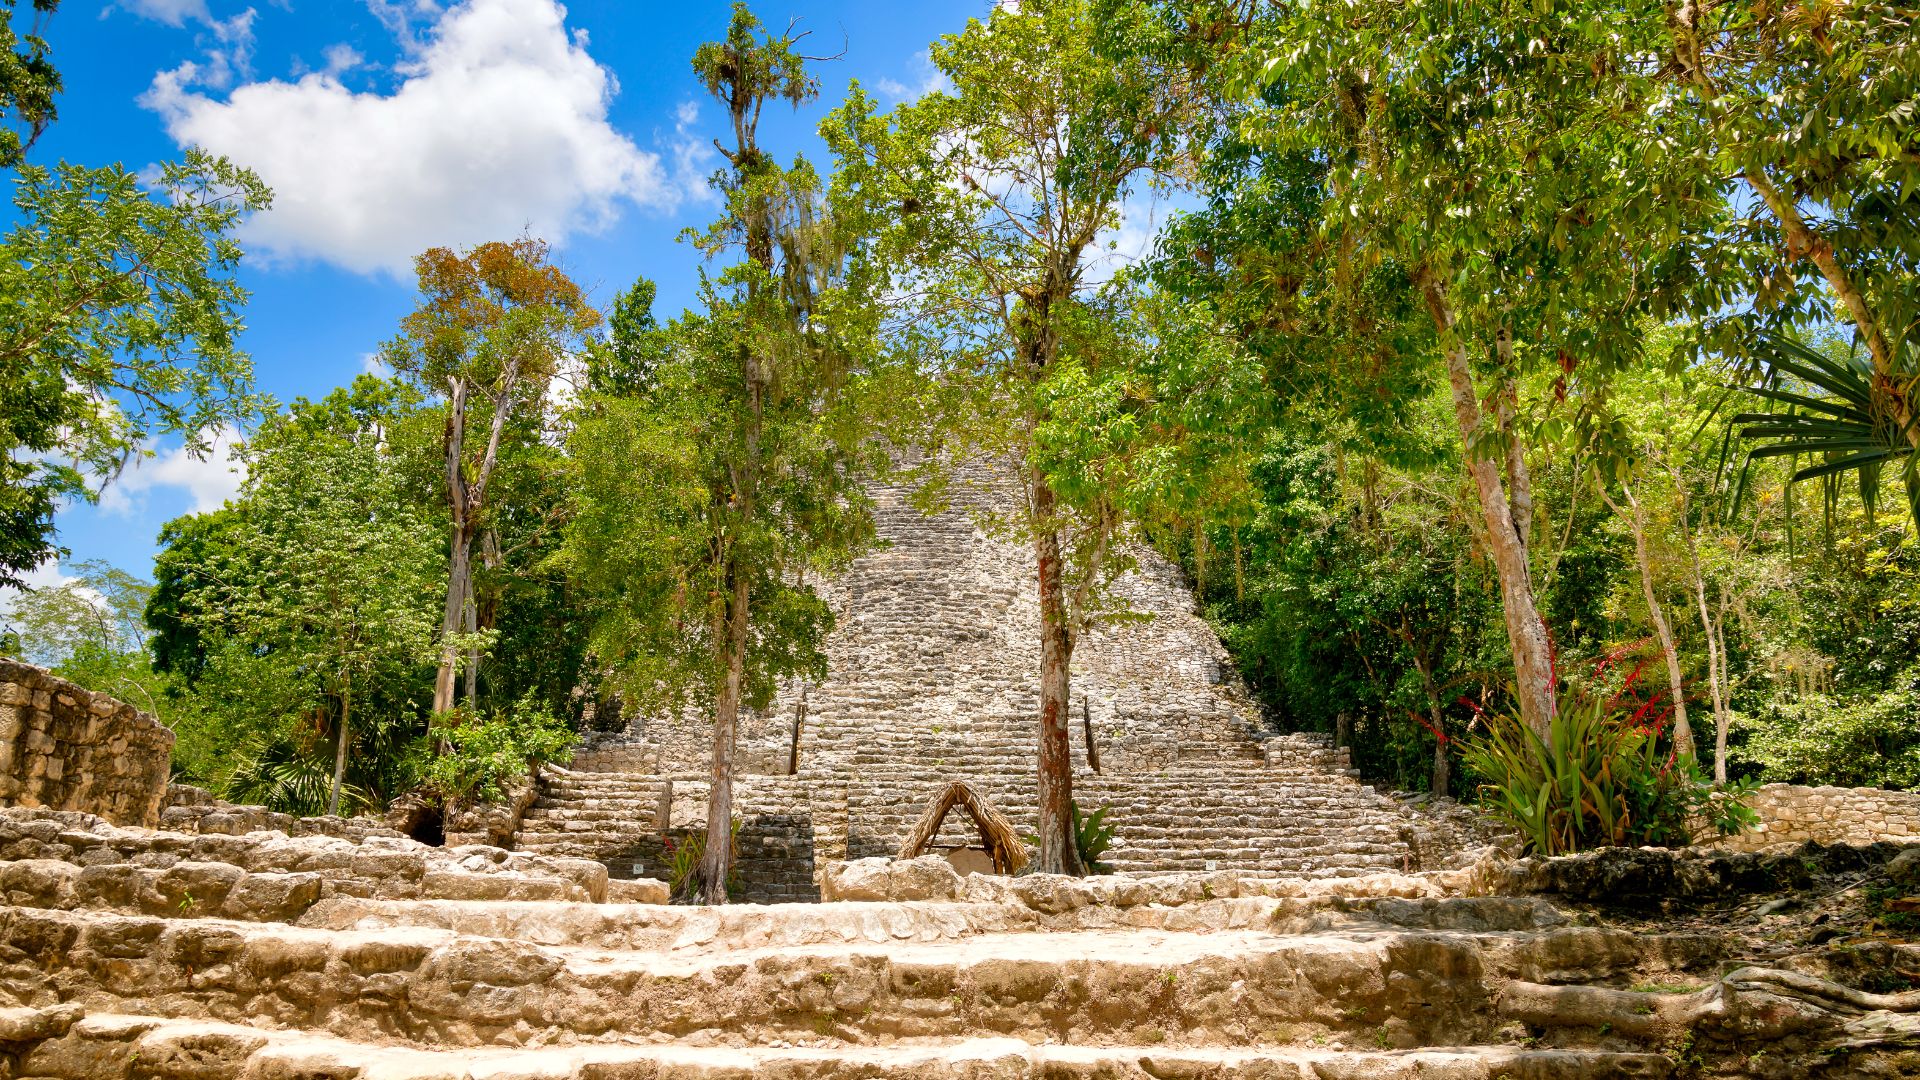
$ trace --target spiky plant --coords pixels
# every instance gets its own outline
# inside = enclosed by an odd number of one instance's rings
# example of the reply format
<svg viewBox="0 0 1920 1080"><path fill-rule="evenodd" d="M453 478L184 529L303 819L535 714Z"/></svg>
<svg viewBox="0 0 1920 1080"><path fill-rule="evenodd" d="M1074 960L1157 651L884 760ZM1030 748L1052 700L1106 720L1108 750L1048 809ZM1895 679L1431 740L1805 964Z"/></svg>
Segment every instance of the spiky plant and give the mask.
<svg viewBox="0 0 1920 1080"><path fill-rule="evenodd" d="M1789 484L1819 479L1830 521L1842 478L1851 472L1857 478L1861 500L1869 515L1875 512L1884 471L1889 464L1902 467L1909 511L1920 524L1920 460L1894 407L1893 394L1913 395L1917 378L1909 373L1903 386L1876 374L1870 359L1861 355L1830 355L1793 338L1777 335L1764 339L1769 357L1764 380L1745 391L1774 405L1774 409L1736 414L1731 421L1742 438L1764 442L1747 453L1747 461L1781 457L1811 459L1811 463L1793 470ZM1904 368L1915 371L1910 355Z"/></svg>

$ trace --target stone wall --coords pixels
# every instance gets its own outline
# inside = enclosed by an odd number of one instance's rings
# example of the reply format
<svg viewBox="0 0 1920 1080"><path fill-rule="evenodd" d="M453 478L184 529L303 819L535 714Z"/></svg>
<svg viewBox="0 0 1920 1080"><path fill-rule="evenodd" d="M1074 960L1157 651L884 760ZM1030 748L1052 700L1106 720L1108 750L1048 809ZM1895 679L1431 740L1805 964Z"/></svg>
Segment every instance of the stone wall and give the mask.
<svg viewBox="0 0 1920 1080"><path fill-rule="evenodd" d="M156 826L166 797L174 734L151 716L104 694L93 693L35 666L0 658L0 804L91 813L119 825Z"/></svg>
<svg viewBox="0 0 1920 1080"><path fill-rule="evenodd" d="M1715 841L1715 846L1739 850L1756 850L1779 844L1812 841L1824 844L1864 845L1878 841L1920 842L1920 793L1871 788L1814 787L1784 784L1767 784L1758 788L1751 803L1760 818L1759 828L1740 835Z"/></svg>

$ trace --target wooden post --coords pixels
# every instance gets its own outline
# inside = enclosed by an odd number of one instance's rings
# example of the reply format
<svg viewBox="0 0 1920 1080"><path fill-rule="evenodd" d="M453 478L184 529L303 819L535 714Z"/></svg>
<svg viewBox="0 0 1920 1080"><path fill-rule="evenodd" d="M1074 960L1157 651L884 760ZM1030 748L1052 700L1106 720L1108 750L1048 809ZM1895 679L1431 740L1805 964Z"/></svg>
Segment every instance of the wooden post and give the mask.
<svg viewBox="0 0 1920 1080"><path fill-rule="evenodd" d="M790 745L788 775L796 775L799 761L800 742L807 711L807 686L803 683L801 689L801 696L796 708L792 723Z"/></svg>
<svg viewBox="0 0 1920 1080"><path fill-rule="evenodd" d="M1087 760L1090 770L1096 774L1100 774L1101 770L1095 733L1090 716L1090 705L1087 698L1082 697L1082 708L1083 730Z"/></svg>

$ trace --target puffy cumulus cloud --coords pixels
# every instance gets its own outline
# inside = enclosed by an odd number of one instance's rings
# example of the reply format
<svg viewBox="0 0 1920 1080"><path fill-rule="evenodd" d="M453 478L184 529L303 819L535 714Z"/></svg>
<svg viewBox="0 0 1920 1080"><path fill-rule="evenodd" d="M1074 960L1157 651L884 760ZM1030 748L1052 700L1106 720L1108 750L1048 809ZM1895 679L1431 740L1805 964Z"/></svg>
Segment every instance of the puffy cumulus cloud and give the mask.
<svg viewBox="0 0 1920 1080"><path fill-rule="evenodd" d="M144 511L149 495L156 490L186 491L192 498L191 513L205 513L219 508L229 499L237 496L245 478L245 465L231 456L243 438L230 428L202 432L207 451L197 455L184 446L156 452L151 456L137 459L101 488L99 506L107 513L130 518Z"/></svg>
<svg viewBox="0 0 1920 1080"><path fill-rule="evenodd" d="M338 77L345 54L329 54L329 68L290 81L272 80L239 85L221 99L198 90L203 73L191 64L158 75L143 101L163 117L170 135L182 145L199 145L254 169L275 190L273 207L246 222L241 235L255 251L280 260L320 259L358 272L407 273L414 255L434 245L465 245L530 231L552 242L609 225L628 202L665 208L677 202L679 189L652 153L644 152L607 122L607 108L617 84L564 26L564 10L551 0L471 0L440 13L427 41L395 70L400 79L391 93L351 92Z"/></svg>

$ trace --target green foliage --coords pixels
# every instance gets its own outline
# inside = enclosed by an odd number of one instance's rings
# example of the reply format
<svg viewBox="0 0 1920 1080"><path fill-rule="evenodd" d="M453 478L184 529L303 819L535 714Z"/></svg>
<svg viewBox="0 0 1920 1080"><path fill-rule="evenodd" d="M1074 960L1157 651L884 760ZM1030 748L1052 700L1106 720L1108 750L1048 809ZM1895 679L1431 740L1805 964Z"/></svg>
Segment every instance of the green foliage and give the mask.
<svg viewBox="0 0 1920 1080"><path fill-rule="evenodd" d="M1115 832L1115 826L1106 822L1106 816L1109 808L1103 805L1089 814L1083 814L1076 803L1070 803L1075 843L1081 863L1090 873L1099 874L1113 873L1113 868L1099 862L1099 857L1110 849Z"/></svg>
<svg viewBox="0 0 1920 1080"><path fill-rule="evenodd" d="M48 45L41 33L42 24L56 12L60 0L31 0L35 26L22 38L14 26L17 0L0 1L0 124L9 125L0 128L0 168L16 166L47 125L57 117L54 99L62 88L61 78L48 57ZM26 128L24 135L10 126L18 124Z"/></svg>
<svg viewBox="0 0 1920 1080"><path fill-rule="evenodd" d="M1597 692L1563 694L1547 740L1543 740L1512 714L1486 714L1484 733L1460 741L1466 764L1485 781L1480 791L1486 809L1521 833L1531 851L1552 856L1602 846L1681 846L1690 842L1696 820L1722 835L1737 832L1755 820L1742 802L1748 789L1740 787L1716 791L1692 759L1678 759L1666 753L1657 731L1637 716L1620 714L1614 701Z"/></svg>
<svg viewBox="0 0 1920 1080"><path fill-rule="evenodd" d="M707 835L705 831L693 831L676 838L669 834L662 837L662 846L671 897L678 903L699 903L701 888L700 872L705 853ZM737 870L738 838L742 825L741 818L733 817L730 826L730 835L735 857L728 861L728 875L725 892L730 899L737 898L744 893L744 886Z"/></svg>
<svg viewBox="0 0 1920 1080"><path fill-rule="evenodd" d="M1920 683L1910 672L1905 684L1883 692L1851 695L1817 693L1762 702L1759 708L1736 719L1745 736L1740 757L1758 766L1769 781L1823 785L1920 788Z"/></svg>
<svg viewBox="0 0 1920 1080"><path fill-rule="evenodd" d="M530 697L519 701L513 708L478 717L462 709L434 716L429 729L429 739L445 742L445 751L427 756L421 771L422 782L453 801L497 802L504 797L506 786L525 778L540 765L569 761L576 734L570 725L554 717L544 704Z"/></svg>
<svg viewBox="0 0 1920 1080"><path fill-rule="evenodd" d="M1797 467L1788 480L1793 483L1819 479L1826 481L1825 506L1835 505L1834 484L1847 473L1856 475L1861 502L1871 516L1877 504L1883 472L1889 464L1900 468L1911 518L1920 526L1920 456L1887 401L1887 385L1876 379L1872 358L1862 355L1834 356L1791 337L1775 335L1763 340L1769 365L1764 383L1742 389L1774 406L1774 411L1739 413L1730 418L1742 438L1766 441L1748 452L1749 460L1789 456ZM1810 464L1799 466L1801 457L1812 459Z"/></svg>
<svg viewBox="0 0 1920 1080"><path fill-rule="evenodd" d="M242 252L229 235L246 213L266 208L271 195L254 175L225 161L194 152L183 162L164 165L151 184L118 166L102 168L21 166L13 195L16 223L0 242L0 525L0 585L20 583L18 576L52 552L51 515L55 500L91 496L87 479L111 474L131 455L150 452L145 440L160 432L179 433L191 449L205 453L217 431L252 415L251 364L235 343L246 293L231 276Z"/></svg>

